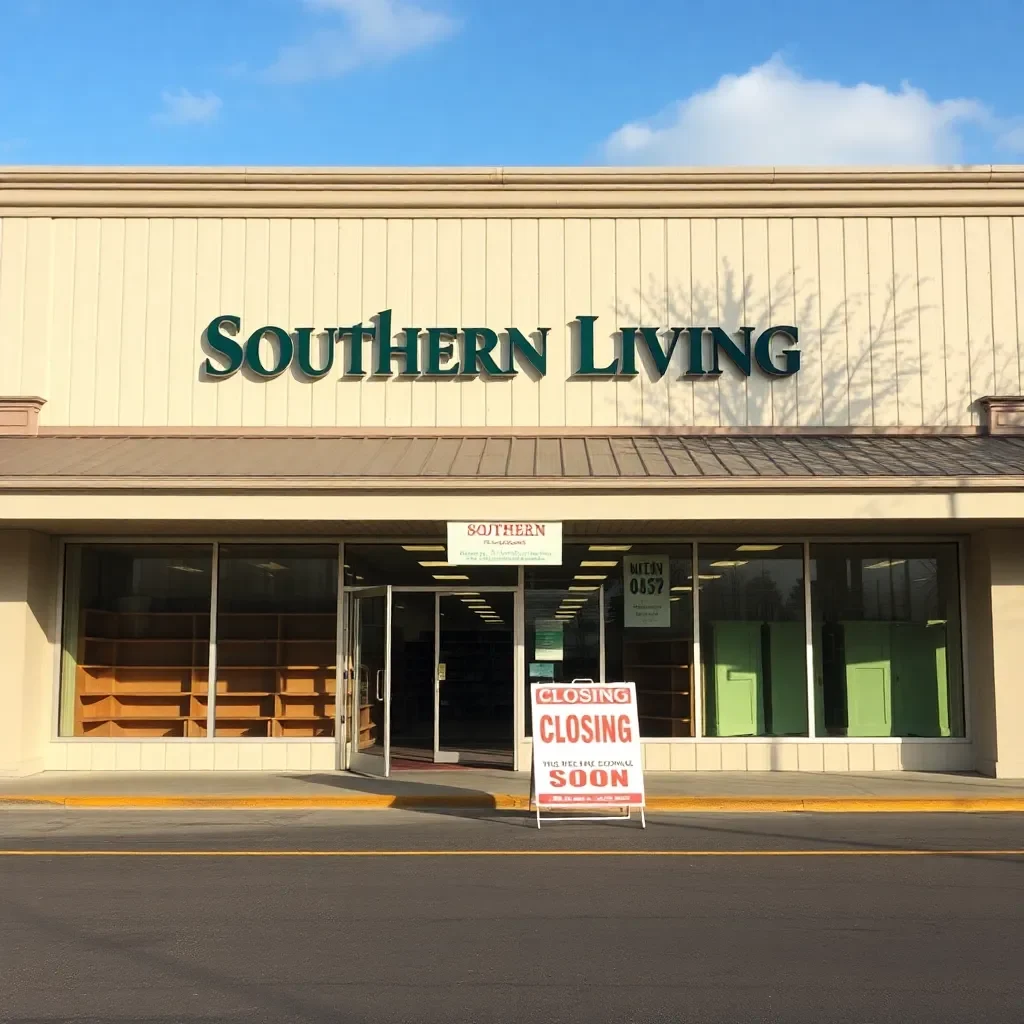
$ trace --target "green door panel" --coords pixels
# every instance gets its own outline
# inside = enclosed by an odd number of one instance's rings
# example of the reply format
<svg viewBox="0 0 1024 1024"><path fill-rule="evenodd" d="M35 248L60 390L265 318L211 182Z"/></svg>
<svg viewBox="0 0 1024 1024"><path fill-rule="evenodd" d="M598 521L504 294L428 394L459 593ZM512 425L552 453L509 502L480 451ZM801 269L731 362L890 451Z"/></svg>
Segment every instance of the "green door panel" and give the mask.
<svg viewBox="0 0 1024 1024"><path fill-rule="evenodd" d="M845 650L848 730L848 736L888 736L893 734L891 647L891 624L887 622L846 622L842 624Z"/></svg>
<svg viewBox="0 0 1024 1024"><path fill-rule="evenodd" d="M945 632L944 623L892 623L893 696L894 730L896 735L915 737L949 736L948 688L946 672Z"/></svg>
<svg viewBox="0 0 1024 1024"><path fill-rule="evenodd" d="M757 622L713 622L715 679L714 719L710 734L721 736L755 736L763 733L763 719L761 698L762 676L761 643L761 624Z"/></svg>
<svg viewBox="0 0 1024 1024"><path fill-rule="evenodd" d="M806 641L803 622L774 622L769 624L770 646L772 730L773 735L807 735Z"/></svg>

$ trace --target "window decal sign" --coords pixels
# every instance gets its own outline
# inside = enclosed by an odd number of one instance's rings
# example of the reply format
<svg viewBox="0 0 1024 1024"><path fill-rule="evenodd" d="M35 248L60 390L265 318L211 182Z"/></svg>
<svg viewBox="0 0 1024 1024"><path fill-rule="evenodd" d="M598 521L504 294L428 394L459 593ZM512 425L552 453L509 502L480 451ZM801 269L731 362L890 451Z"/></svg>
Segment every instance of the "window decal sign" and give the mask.
<svg viewBox="0 0 1024 1024"><path fill-rule="evenodd" d="M671 623L670 562L667 555L657 554L639 554L634 556L626 556L624 560L624 626L637 628L654 627L668 627Z"/></svg>

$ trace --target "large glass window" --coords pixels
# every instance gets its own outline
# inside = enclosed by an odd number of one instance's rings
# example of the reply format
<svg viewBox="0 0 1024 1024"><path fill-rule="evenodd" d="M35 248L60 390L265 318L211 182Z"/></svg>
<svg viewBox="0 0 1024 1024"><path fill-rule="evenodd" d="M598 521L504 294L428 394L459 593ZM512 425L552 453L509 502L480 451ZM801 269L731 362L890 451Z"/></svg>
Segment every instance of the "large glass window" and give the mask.
<svg viewBox="0 0 1024 1024"><path fill-rule="evenodd" d="M651 544L590 544L579 574L604 574L605 600L605 678L609 681L630 681L636 684L640 731L643 738L675 738L693 736L694 700L692 581L692 547L688 545Z"/></svg>
<svg viewBox="0 0 1024 1024"><path fill-rule="evenodd" d="M957 558L955 545L865 543L861 544L812 544L812 605L814 632L816 727L819 736L939 737L964 735Z"/></svg>
<svg viewBox="0 0 1024 1024"><path fill-rule="evenodd" d="M382 585L428 587L452 587L469 589L474 586L516 586L518 582L518 565L494 565L452 566L447 561L445 539L435 541L413 542L398 544L345 544L345 587L360 587Z"/></svg>
<svg viewBox="0 0 1024 1024"><path fill-rule="evenodd" d="M525 618L526 674L525 719L526 735L532 735L532 717L530 711L530 684L541 682L569 682L577 678L600 680L600 589L606 570L587 565L588 546L564 545L561 566L529 566L525 568Z"/></svg>
<svg viewBox="0 0 1024 1024"><path fill-rule="evenodd" d="M224 546L220 550L217 634L217 694L215 710L215 735L219 737L322 737L335 735L338 564L336 545Z"/></svg>
<svg viewBox="0 0 1024 1024"><path fill-rule="evenodd" d="M733 544L700 544L698 571L705 736L804 736L808 734L804 584L802 544L737 543Z"/></svg>
<svg viewBox="0 0 1024 1024"><path fill-rule="evenodd" d="M205 690L208 674L212 547L119 544L86 546L73 544L66 548L62 655L60 735L87 737L194 737L206 734Z"/></svg>

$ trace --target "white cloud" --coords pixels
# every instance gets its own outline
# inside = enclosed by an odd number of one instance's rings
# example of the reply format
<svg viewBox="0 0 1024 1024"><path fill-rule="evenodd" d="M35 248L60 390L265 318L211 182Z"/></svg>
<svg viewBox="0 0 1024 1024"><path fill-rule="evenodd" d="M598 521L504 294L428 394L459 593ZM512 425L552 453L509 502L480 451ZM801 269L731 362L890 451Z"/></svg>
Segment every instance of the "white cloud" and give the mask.
<svg viewBox="0 0 1024 1024"><path fill-rule="evenodd" d="M160 95L164 108L152 116L154 121L161 124L182 125L209 123L216 118L222 105L221 98L208 91L201 95L193 93L184 88L174 92L165 91Z"/></svg>
<svg viewBox="0 0 1024 1024"><path fill-rule="evenodd" d="M428 9L410 0L305 0L307 7L318 13L341 17L342 25L322 28L302 41L284 47L266 74L273 81L289 83L341 76L365 65L390 62L403 55L433 44L455 33L459 27L457 20L442 12Z"/></svg>
<svg viewBox="0 0 1024 1024"><path fill-rule="evenodd" d="M927 94L904 83L898 92L866 83L850 86L802 77L777 56L743 74L723 76L713 88L693 94L652 119L625 124L605 141L604 152L608 161L626 164L724 165L910 165L955 163L961 159L963 130L974 128L989 133L997 131L996 119L985 106L972 99L961 98L933 101Z"/></svg>

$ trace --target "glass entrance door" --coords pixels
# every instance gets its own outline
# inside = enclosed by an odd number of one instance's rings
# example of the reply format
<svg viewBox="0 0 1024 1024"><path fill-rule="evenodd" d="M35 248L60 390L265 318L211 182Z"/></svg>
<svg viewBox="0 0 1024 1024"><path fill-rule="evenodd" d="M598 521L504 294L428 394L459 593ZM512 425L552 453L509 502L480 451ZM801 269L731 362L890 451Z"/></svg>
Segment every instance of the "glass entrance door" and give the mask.
<svg viewBox="0 0 1024 1024"><path fill-rule="evenodd" d="M346 658L352 685L349 739L351 744L350 769L365 774L386 778L390 773L391 630L392 606L392 588L388 586L350 592Z"/></svg>
<svg viewBox="0 0 1024 1024"><path fill-rule="evenodd" d="M437 594L434 761L438 763L459 763L512 767L513 761L514 725L514 647L515 592L486 591L474 594Z"/></svg>

